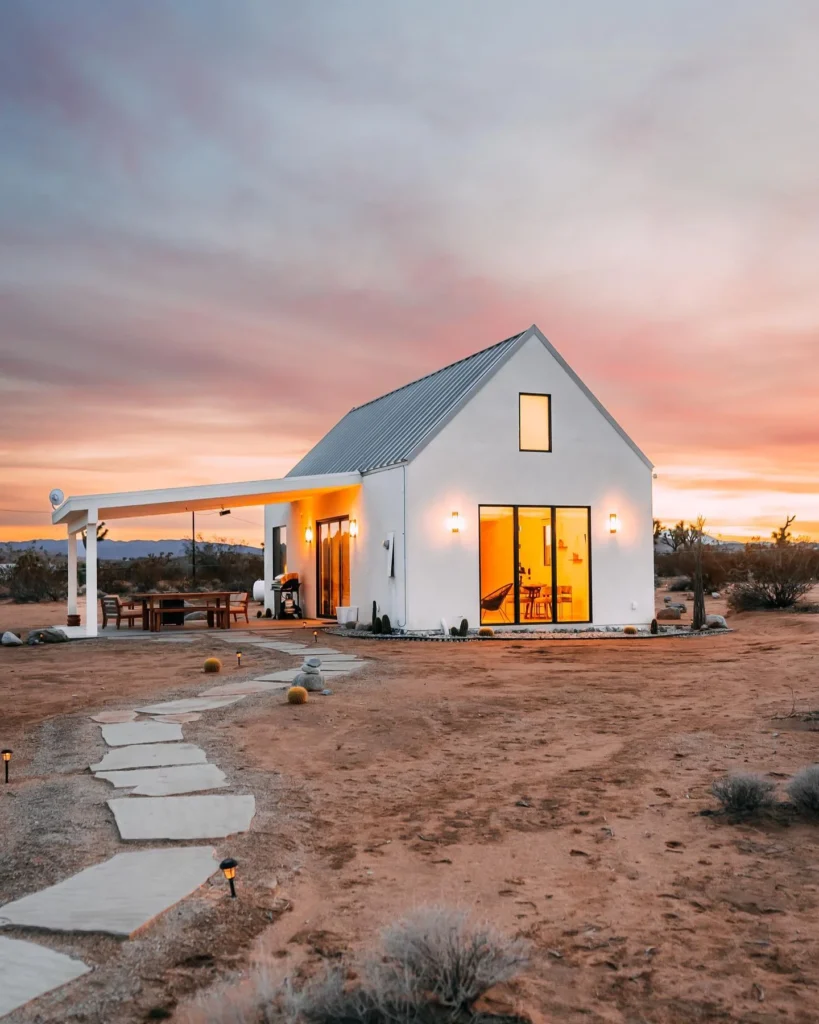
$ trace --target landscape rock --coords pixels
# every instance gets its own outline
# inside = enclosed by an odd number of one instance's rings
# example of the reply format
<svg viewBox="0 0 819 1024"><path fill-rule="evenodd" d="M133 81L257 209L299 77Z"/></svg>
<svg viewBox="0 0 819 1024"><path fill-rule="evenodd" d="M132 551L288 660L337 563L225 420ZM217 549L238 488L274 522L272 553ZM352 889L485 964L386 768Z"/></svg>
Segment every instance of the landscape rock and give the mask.
<svg viewBox="0 0 819 1024"><path fill-rule="evenodd" d="M672 610L677 610L684 614L687 610L687 605L684 603L669 603L666 607Z"/></svg>
<svg viewBox="0 0 819 1024"><path fill-rule="evenodd" d="M27 642L29 645L61 643L68 642L68 637L62 630L55 628L46 628L31 631L28 636Z"/></svg>
<svg viewBox="0 0 819 1024"><path fill-rule="evenodd" d="M4 646L23 646L23 641L17 635L9 631L4 632L0 638L0 643Z"/></svg>
<svg viewBox="0 0 819 1024"><path fill-rule="evenodd" d="M713 629L728 628L726 619L722 616L717 614L710 614L706 616L705 623L707 627Z"/></svg>
<svg viewBox="0 0 819 1024"><path fill-rule="evenodd" d="M321 658L314 656L310 656L305 658L300 670L293 679L293 686L301 686L309 692L319 692L324 689L324 679L320 670Z"/></svg>
<svg viewBox="0 0 819 1024"><path fill-rule="evenodd" d="M666 607L658 611L656 616L658 620L677 620L681 619L681 612L678 605L677 607Z"/></svg>

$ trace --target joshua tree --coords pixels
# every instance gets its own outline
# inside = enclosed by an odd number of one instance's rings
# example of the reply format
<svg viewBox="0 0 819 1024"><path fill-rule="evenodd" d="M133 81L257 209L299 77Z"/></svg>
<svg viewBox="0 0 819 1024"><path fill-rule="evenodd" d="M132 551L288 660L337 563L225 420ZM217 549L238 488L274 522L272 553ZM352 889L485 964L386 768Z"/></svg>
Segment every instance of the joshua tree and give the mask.
<svg viewBox="0 0 819 1024"><path fill-rule="evenodd" d="M96 540L99 542L105 539L109 532L104 521L102 521L97 523L96 528ZM87 549L87 529L82 531L82 539L83 547Z"/></svg>
<svg viewBox="0 0 819 1024"><path fill-rule="evenodd" d="M794 515L792 516L786 516L786 520L784 526L778 528L772 532L771 536L774 542L777 547L783 547L791 543L792 537L790 527L797 517Z"/></svg>
<svg viewBox="0 0 819 1024"><path fill-rule="evenodd" d="M692 630L700 630L705 626L706 620L703 574L702 542L705 524L705 520L701 515L692 526L694 564L693 585L694 600L692 615Z"/></svg>

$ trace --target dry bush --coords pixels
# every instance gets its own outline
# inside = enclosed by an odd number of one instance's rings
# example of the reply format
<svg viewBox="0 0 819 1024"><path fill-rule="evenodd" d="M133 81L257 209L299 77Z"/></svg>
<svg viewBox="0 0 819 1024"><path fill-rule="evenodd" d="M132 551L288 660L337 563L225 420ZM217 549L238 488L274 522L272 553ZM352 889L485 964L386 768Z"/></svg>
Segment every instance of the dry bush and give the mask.
<svg viewBox="0 0 819 1024"><path fill-rule="evenodd" d="M773 800L774 783L753 774L735 774L713 781L712 792L727 813L739 816L749 816L772 804Z"/></svg>
<svg viewBox="0 0 819 1024"><path fill-rule="evenodd" d="M819 815L819 765L813 765L803 769L794 776L787 788L788 795L794 805L800 812L810 815Z"/></svg>
<svg viewBox="0 0 819 1024"><path fill-rule="evenodd" d="M790 608L816 584L819 571L819 553L809 544L790 544L781 546L765 547L749 544L728 595L728 606L735 611L742 611Z"/></svg>
<svg viewBox="0 0 819 1024"><path fill-rule="evenodd" d="M67 569L65 563L61 564L50 558L43 550L31 547L21 553L11 569L6 574L6 580L10 597L17 603L36 603L63 599L67 592Z"/></svg>

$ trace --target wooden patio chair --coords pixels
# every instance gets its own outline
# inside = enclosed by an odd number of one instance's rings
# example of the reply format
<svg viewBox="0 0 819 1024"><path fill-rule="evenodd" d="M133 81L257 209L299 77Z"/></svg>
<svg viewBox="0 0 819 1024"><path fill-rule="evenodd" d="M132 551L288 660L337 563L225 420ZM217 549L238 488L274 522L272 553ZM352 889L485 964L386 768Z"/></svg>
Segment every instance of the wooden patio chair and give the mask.
<svg viewBox="0 0 819 1024"><path fill-rule="evenodd" d="M239 593L230 595L229 602L230 614L236 622L243 613L247 623L249 623L249 613L248 609L249 603L249 592L241 592Z"/></svg>
<svg viewBox="0 0 819 1024"><path fill-rule="evenodd" d="M119 629L123 619L131 629L136 619L142 619L141 609L135 608L133 601L124 603L118 595L105 595L100 598L103 619L102 628L106 628L109 619L116 619L116 628Z"/></svg>

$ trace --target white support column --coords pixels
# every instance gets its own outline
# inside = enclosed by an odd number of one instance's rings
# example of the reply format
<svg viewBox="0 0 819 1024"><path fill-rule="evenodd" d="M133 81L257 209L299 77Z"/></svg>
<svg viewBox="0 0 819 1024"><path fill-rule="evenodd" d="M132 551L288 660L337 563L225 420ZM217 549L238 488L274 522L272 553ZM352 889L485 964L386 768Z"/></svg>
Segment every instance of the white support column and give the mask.
<svg viewBox="0 0 819 1024"><path fill-rule="evenodd" d="M273 607L273 594L272 590L273 570L272 527L274 506L264 505L264 547L263 551L264 569L264 605L266 610Z"/></svg>
<svg viewBox="0 0 819 1024"><path fill-rule="evenodd" d="M69 531L68 536L67 563L68 575L67 615L77 615L78 574L77 557L77 533Z"/></svg>
<svg viewBox="0 0 819 1024"><path fill-rule="evenodd" d="M97 579L97 514L89 509L85 544L86 550L86 636L93 637L98 636Z"/></svg>

